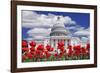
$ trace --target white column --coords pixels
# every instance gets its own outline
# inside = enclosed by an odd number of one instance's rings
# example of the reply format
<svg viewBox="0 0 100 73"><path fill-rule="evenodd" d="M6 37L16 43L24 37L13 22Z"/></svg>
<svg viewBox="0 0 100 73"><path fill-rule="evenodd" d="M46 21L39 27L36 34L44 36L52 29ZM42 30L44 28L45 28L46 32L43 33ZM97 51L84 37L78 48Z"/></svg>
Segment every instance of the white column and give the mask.
<svg viewBox="0 0 100 73"><path fill-rule="evenodd" d="M55 39L55 50L57 50L57 41L59 40Z"/></svg>
<svg viewBox="0 0 100 73"><path fill-rule="evenodd" d="M51 40L51 46L54 47L53 44L54 43L52 39Z"/></svg>
<svg viewBox="0 0 100 73"><path fill-rule="evenodd" d="M53 40L53 46L55 50L55 40Z"/></svg>
<svg viewBox="0 0 100 73"><path fill-rule="evenodd" d="M67 44L68 46L67 40L66 38L65 41L65 49L67 49Z"/></svg>
<svg viewBox="0 0 100 73"><path fill-rule="evenodd" d="M70 45L71 45L72 41L72 40L67 39L67 46Z"/></svg>
<svg viewBox="0 0 100 73"><path fill-rule="evenodd" d="M44 46L46 46L46 42L47 41L43 40Z"/></svg>

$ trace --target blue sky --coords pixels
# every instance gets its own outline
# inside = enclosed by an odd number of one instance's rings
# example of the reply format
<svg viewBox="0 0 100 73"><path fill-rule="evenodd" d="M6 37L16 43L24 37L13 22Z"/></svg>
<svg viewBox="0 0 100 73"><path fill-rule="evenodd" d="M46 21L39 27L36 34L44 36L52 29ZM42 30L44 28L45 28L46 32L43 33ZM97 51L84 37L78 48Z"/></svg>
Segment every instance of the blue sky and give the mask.
<svg viewBox="0 0 100 73"><path fill-rule="evenodd" d="M89 17L90 19L90 14L88 13L78 13L72 12L74 13L70 12L56 12L42 11L34 11L40 14L43 14L48 15L48 13L50 13L56 15L69 16L70 17L75 21L76 21L77 24L81 26L86 27L86 28L89 27L90 22L89 19L90 21Z"/></svg>
<svg viewBox="0 0 100 73"><path fill-rule="evenodd" d="M76 27L76 26L83 27L84 27L84 30L88 28L89 28L90 22L90 14L88 13L76 13L72 12L74 13L70 12L56 12L42 11L32 11L30 12L35 12L35 13L40 15L43 14L47 16L48 16L49 13L54 15L57 16L64 16L62 17L68 16L74 21L76 22L76 25L70 25L71 26L75 26ZM32 29L33 28L27 28L22 26L22 39L25 39L29 37L29 35L27 33L28 31ZM65 25L66 27L66 29L69 25ZM24 13L21 14L24 15ZM33 17L35 17L34 14ZM32 23L33 25L35 24L33 23ZM77 29L79 28L76 28L76 30ZM74 31L75 32L78 30ZM31 13L31 15L32 15L32 14ZM23 20L23 17L22 18ZM71 30L70 29L70 31L71 31Z"/></svg>

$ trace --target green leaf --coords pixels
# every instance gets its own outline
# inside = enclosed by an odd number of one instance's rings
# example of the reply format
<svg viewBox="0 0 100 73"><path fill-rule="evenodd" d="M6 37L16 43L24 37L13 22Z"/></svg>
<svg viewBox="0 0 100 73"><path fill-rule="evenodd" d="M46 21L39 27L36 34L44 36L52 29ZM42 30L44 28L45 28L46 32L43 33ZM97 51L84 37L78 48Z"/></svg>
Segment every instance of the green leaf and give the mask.
<svg viewBox="0 0 100 73"><path fill-rule="evenodd" d="M65 60L65 57L62 57L61 60Z"/></svg>
<svg viewBox="0 0 100 73"><path fill-rule="evenodd" d="M26 62L30 62L30 59L28 58L24 61Z"/></svg>

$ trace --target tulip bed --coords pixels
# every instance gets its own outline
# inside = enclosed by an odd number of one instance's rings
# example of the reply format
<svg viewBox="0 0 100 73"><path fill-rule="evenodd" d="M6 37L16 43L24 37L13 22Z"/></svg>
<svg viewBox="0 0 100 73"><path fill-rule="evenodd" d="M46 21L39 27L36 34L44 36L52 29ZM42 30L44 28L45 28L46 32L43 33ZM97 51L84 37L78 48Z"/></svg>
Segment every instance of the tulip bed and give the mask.
<svg viewBox="0 0 100 73"><path fill-rule="evenodd" d="M88 43L87 42L85 47L80 46L82 45L77 45L71 46L73 45L69 45L66 47L67 49L66 51L64 47L64 42L62 41L58 42L57 47L58 50L56 51L53 50L55 49L48 44L45 46L42 44L40 44L36 45L38 44L34 41L33 41L29 43L27 41L23 40L22 43L22 62L39 62L50 61L54 61L69 60L80 60L89 59L90 57L90 44Z"/></svg>

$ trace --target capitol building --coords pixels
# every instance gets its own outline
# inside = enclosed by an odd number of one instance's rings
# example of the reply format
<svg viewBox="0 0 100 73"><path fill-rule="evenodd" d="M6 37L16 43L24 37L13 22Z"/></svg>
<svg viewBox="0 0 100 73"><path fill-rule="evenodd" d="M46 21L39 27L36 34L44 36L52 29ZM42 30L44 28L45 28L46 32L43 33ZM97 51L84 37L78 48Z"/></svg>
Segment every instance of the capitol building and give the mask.
<svg viewBox="0 0 100 73"><path fill-rule="evenodd" d="M49 44L56 50L53 51L57 51L58 42L63 41L64 43L64 48L67 49L68 44L75 45L73 44L77 43L75 44L80 43L80 39L79 39L76 37L69 37L68 35L69 33L70 35L69 30L67 30L63 22L60 21L60 17L58 16L55 24L53 24L53 28L52 26L51 31L49 35L51 36L44 39L32 39L38 44L44 44L45 47L48 43Z"/></svg>
<svg viewBox="0 0 100 73"><path fill-rule="evenodd" d="M65 48L64 46L65 50L66 49L68 44L71 42L69 37L66 35L70 32L65 28L64 22L63 24L60 20L60 17L58 17L56 23L56 25L55 23L51 29L50 38L50 45L54 48L56 49L54 50L57 50L57 46L58 42L63 41L64 43Z"/></svg>

